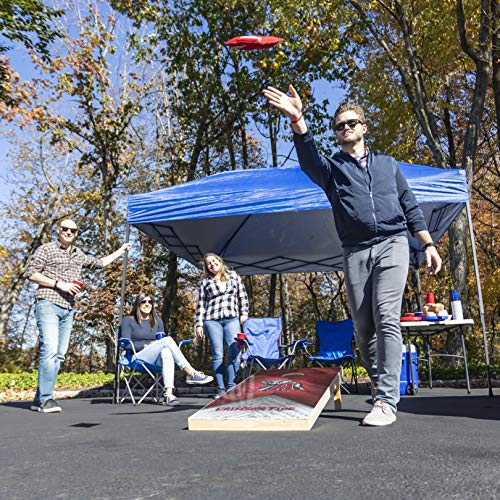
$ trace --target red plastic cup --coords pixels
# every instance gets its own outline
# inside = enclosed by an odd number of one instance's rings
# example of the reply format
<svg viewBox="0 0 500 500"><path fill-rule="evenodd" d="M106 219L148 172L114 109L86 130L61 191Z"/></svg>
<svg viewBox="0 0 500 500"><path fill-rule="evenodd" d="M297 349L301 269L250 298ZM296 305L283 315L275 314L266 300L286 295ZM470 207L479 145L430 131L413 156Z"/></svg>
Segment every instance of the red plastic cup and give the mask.
<svg viewBox="0 0 500 500"><path fill-rule="evenodd" d="M82 288L83 284L81 281L75 279L71 282L79 287L80 290ZM73 295L75 295L74 293Z"/></svg>
<svg viewBox="0 0 500 500"><path fill-rule="evenodd" d="M237 345L241 347L245 344L244 341L246 338L246 334L244 333L238 333L237 335L237 339L241 339L242 340L237 340Z"/></svg>
<svg viewBox="0 0 500 500"><path fill-rule="evenodd" d="M428 305L429 303L434 304L435 302L434 294L432 292L428 292L430 293L427 293L427 301Z"/></svg>

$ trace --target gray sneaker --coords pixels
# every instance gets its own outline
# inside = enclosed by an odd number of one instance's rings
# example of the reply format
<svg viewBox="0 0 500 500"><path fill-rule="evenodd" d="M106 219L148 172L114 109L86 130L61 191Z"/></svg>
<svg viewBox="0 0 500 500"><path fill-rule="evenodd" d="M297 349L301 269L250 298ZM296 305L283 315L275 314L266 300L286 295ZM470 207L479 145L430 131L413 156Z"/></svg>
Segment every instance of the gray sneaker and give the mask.
<svg viewBox="0 0 500 500"><path fill-rule="evenodd" d="M181 404L176 397L172 394L164 394L164 396L163 405L167 406L171 406L171 407L175 406L179 406Z"/></svg>
<svg viewBox="0 0 500 500"><path fill-rule="evenodd" d="M47 399L42 403L38 405L34 403L31 407L31 410L36 411L38 411L44 413L57 413L62 411L61 407L58 405L54 399Z"/></svg>
<svg viewBox="0 0 500 500"><path fill-rule="evenodd" d="M204 372L197 371L193 371L195 372L191 375L186 376L186 383L189 384L206 384L214 380L213 376L208 376L203 373Z"/></svg>
<svg viewBox="0 0 500 500"><path fill-rule="evenodd" d="M213 399L217 399L221 397L226 393L226 389L222 387L220 387L219 386L218 391L213 397Z"/></svg>
<svg viewBox="0 0 500 500"><path fill-rule="evenodd" d="M376 401L371 411L363 420L363 425L368 426L384 426L392 424L396 421L396 415L388 404L384 401Z"/></svg>

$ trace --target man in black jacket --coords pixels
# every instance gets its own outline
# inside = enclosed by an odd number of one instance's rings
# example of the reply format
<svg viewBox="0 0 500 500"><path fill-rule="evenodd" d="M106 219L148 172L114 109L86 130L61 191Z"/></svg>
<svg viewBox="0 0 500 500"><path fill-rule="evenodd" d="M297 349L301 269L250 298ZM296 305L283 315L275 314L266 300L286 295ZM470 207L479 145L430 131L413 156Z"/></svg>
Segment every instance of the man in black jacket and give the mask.
<svg viewBox="0 0 500 500"><path fill-rule="evenodd" d="M273 87L266 88L263 93L271 105L282 111L290 120L294 135L294 143L302 170L324 190L332 205L336 228L342 242L344 271L348 295L362 361L371 379L374 404L372 410L363 420L363 425L378 426L389 425L396 420L401 365L402 339L399 320L403 293L409 265L408 230L417 238L424 248L428 268L433 275L441 269L441 259L430 236L422 213L398 165L392 157L370 151L363 141L367 128L362 108L356 104L344 103L335 111L333 128L342 150L331 158L320 155L302 116L302 103L294 87L290 86L290 96Z"/></svg>

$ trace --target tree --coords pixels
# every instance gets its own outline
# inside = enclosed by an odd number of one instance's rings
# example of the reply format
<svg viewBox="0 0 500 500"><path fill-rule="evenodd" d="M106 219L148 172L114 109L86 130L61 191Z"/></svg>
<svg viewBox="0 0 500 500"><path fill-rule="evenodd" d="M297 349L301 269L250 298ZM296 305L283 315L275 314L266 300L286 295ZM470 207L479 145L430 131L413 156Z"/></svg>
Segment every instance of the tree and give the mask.
<svg viewBox="0 0 500 500"><path fill-rule="evenodd" d="M8 59L1 57L10 47L3 42L1 37L11 42L20 42L29 50L37 52L47 63L50 58L49 45L59 36L59 32L53 28L52 22L62 15L62 11L49 8L40 0L3 0L0 9L0 101L10 106L17 104L9 92L10 82L12 78Z"/></svg>

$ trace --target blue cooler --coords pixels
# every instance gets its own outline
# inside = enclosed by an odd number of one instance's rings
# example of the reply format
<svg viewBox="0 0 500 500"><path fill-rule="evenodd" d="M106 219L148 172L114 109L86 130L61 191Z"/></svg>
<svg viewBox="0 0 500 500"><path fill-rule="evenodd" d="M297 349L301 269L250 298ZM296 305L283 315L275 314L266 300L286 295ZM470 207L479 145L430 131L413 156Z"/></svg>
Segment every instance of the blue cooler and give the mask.
<svg viewBox="0 0 500 500"><path fill-rule="evenodd" d="M400 379L400 395L406 395L418 392L419 379L418 374L418 365L417 354L415 345L411 345L411 359L412 361L410 365L407 350L407 345L403 343L402 348L402 367ZM415 386L414 391L412 391L411 380L410 366L413 368L413 378Z"/></svg>

